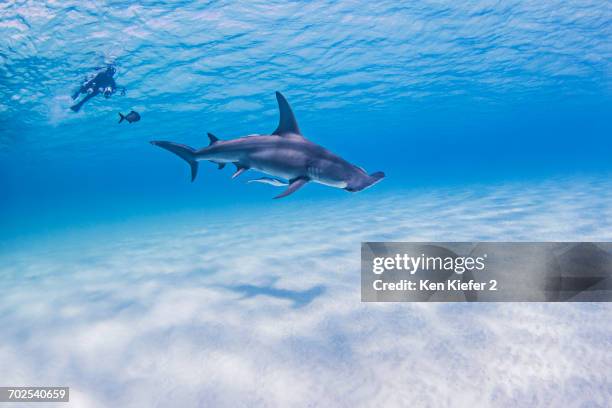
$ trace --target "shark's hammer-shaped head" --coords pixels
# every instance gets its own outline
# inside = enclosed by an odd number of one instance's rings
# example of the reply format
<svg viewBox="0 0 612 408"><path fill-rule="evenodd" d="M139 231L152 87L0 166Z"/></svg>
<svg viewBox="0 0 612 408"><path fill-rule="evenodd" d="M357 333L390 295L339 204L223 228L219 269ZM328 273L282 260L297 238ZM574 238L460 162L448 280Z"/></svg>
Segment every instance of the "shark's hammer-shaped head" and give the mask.
<svg viewBox="0 0 612 408"><path fill-rule="evenodd" d="M356 168L356 171L352 172L351 176L347 181L347 185L344 189L350 192L356 192L361 191L379 182L385 177L384 173L380 171L373 173L369 175L364 171L360 168Z"/></svg>

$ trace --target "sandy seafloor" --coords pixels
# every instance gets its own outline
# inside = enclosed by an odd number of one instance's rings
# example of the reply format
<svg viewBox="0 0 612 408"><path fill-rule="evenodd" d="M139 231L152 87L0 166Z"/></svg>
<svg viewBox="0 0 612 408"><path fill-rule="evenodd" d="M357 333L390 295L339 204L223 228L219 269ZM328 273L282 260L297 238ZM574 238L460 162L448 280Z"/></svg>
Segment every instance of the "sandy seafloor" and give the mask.
<svg viewBox="0 0 612 408"><path fill-rule="evenodd" d="M71 407L258 406L482 406L525 407L550 406L605 407L612 401L612 305L604 303L365 304L360 302L359 241L374 240L500 241L569 240L599 241L612 239L612 183L603 178L574 178L537 182L395 192L373 198L365 193L349 201L323 200L284 210L261 208L238 214L194 212L146 218L48 234L45 238L5 242L0 253L0 328L0 377L17 385L70 386Z"/></svg>

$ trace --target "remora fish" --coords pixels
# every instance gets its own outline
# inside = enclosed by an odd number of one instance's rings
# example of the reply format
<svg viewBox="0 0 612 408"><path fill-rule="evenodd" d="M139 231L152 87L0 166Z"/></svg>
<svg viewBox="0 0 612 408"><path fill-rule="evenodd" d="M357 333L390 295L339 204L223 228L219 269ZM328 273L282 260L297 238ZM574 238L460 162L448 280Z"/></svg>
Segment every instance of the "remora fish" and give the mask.
<svg viewBox="0 0 612 408"><path fill-rule="evenodd" d="M273 198L281 198L290 195L310 181L352 192L360 191L375 184L384 178L385 174L379 171L369 175L361 168L352 164L324 148L310 141L303 136L289 104L281 93L276 92L280 115L279 125L271 135L252 135L224 141L209 133L210 146L196 150L188 146L168 141L152 141L151 143L172 152L188 162L191 168L191 180L195 180L198 169L198 161L210 161L218 164L220 170L227 163L232 163L237 167L232 177L233 179L249 169L253 169L271 175L289 180L287 190ZM264 178L260 182L276 185L285 185L281 181Z"/></svg>

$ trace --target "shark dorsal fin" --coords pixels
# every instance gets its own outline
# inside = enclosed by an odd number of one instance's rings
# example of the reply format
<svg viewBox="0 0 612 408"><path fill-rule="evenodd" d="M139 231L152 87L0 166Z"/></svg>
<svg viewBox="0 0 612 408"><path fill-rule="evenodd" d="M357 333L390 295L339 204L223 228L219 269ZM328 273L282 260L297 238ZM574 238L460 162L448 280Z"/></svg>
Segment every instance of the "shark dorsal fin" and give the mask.
<svg viewBox="0 0 612 408"><path fill-rule="evenodd" d="M219 141L219 138L214 135L211 133L207 133L208 137L210 141L209 145L212 145Z"/></svg>
<svg viewBox="0 0 612 408"><path fill-rule="evenodd" d="M276 97L278 102L279 110L280 115L279 124L277 128L272 134L280 136L284 136L292 134L301 135L297 122L293 113L290 106L285 98L280 92L276 92Z"/></svg>

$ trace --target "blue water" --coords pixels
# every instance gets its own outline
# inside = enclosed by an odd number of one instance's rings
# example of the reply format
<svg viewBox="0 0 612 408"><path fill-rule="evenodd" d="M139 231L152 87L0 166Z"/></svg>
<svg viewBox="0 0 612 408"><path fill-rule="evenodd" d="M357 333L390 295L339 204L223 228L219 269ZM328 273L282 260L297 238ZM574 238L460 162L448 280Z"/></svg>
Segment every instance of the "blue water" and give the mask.
<svg viewBox="0 0 612 408"><path fill-rule="evenodd" d="M359 304L359 243L363 240L610 240L612 175L612 7L609 1L333 1L293 2L260 1L42 2L6 2L0 5L0 288L0 379L11 378L15 384L70 384L78 406L286 406L339 405L338 395L346 395L354 405L433 406L436 394L465 405L576 405L603 406L609 397L610 328L598 325L612 316L609 306L567 307L511 305L421 308L414 306L365 307ZM271 200L280 191L276 187L246 183L251 171L231 181L232 168L202 162L197 180L191 184L187 164L147 142L167 139L199 148L208 144L207 131L223 139L275 130L279 118L274 91L285 94L306 137L371 172L385 171L384 181L358 194L311 183L284 200ZM83 78L109 62L117 66L116 82L127 89L126 96L95 97L78 114L70 111L71 96ZM140 122L117 124L118 112L139 111ZM406 385L431 392L406 395Z"/></svg>
<svg viewBox="0 0 612 408"><path fill-rule="evenodd" d="M421 2L406 6L390 2L263 2L152 2L144 7L116 1L87 6L79 2L58 4L22 3L2 5L0 55L0 121L2 222L10 232L62 223L194 207L269 204L274 189L228 179L230 170L219 172L211 165L204 165L195 184L188 183L188 168L175 157L148 144L148 140L167 139L199 147L207 145L207 130L223 138L273 131L278 120L274 91L282 91L291 103L305 136L371 171L383 170L388 175L384 182L362 194L374 195L392 189L512 180L544 179L555 175L606 174L612 169L611 83L611 8L607 2L467 2ZM70 111L70 95L84 77L109 61L117 65L116 81L127 88L127 96L96 97L77 114ZM290 199L294 206L305 197L345 197L345 191L310 185ZM140 123L117 125L117 111L126 113L132 108L143 114Z"/></svg>

